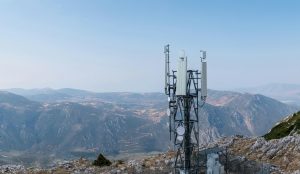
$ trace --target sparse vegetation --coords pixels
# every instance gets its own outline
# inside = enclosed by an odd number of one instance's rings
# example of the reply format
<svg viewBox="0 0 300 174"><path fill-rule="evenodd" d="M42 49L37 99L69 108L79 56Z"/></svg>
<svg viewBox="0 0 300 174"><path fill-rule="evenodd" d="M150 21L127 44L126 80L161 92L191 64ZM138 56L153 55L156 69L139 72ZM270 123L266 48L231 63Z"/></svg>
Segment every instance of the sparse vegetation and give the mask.
<svg viewBox="0 0 300 174"><path fill-rule="evenodd" d="M123 160L117 160L116 163L117 165L121 165L125 163Z"/></svg>
<svg viewBox="0 0 300 174"><path fill-rule="evenodd" d="M285 137L294 133L300 134L300 111L298 112L293 114L292 117L291 117L272 128L270 132L263 136L266 140L279 139Z"/></svg>
<svg viewBox="0 0 300 174"><path fill-rule="evenodd" d="M98 158L93 163L93 165L101 167L106 166L110 166L112 164L111 161L110 161L107 159L101 154L99 154Z"/></svg>

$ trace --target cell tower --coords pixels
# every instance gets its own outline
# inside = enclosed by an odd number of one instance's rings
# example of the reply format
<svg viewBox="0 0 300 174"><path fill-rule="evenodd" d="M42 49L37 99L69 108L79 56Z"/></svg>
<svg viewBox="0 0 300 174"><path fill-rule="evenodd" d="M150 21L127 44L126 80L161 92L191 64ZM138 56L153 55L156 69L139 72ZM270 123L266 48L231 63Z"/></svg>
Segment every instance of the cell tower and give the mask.
<svg viewBox="0 0 300 174"><path fill-rule="evenodd" d="M207 95L207 74L206 51L199 51L202 53L201 62L201 72L198 70L187 70L187 58L183 52L179 58L177 71L172 70L170 73L170 56L169 45L164 46L165 60L165 94L168 95L169 108L167 110L167 114L169 117L169 123L170 139L174 144L174 148L176 155L173 173L188 174L197 174L200 172L199 145L199 109L204 105Z"/></svg>

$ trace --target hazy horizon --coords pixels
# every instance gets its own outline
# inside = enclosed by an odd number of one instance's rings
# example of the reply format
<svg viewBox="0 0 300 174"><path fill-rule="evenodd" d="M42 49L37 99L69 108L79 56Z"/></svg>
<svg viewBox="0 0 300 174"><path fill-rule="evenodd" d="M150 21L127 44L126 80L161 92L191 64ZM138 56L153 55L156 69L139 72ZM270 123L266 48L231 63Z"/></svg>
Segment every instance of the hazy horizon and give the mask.
<svg viewBox="0 0 300 174"><path fill-rule="evenodd" d="M100 92L162 92L164 87L164 63L163 46L169 42L171 51L171 62L173 70L177 68L176 60L180 50L185 49L188 57L189 67L194 68L200 68L199 50L207 50L208 72L208 85L209 89L226 90L258 86L273 83L299 84L300 65L300 24L298 20L300 16L299 6L300 2L294 1L212 1L195 1L185 2L166 0L140 1L136 0L122 1L93 1L49 0L41 1L35 0L27 1L5 0L0 2L0 75L0 89L19 88L31 89L48 87L56 89L65 87Z"/></svg>
<svg viewBox="0 0 300 174"><path fill-rule="evenodd" d="M98 90L94 90L79 88L68 87L56 88L49 87L37 88L28 88L14 87L12 88L0 88L0 91L19 90L26 90L30 91L31 90L57 90L68 89L81 90L90 92L101 93L119 93L117 92L124 93L122 92L127 93L125 92L132 93L164 93L164 91L163 90L159 91L121 91L123 90L115 91L108 91ZM221 89L209 88L209 90L228 91L236 92L240 92L244 90L256 88L269 87L287 86L290 87L300 87L300 84L296 84L278 83L269 83L267 84L260 85L254 86L247 86L235 88L225 89ZM246 92L245 90L244 92Z"/></svg>

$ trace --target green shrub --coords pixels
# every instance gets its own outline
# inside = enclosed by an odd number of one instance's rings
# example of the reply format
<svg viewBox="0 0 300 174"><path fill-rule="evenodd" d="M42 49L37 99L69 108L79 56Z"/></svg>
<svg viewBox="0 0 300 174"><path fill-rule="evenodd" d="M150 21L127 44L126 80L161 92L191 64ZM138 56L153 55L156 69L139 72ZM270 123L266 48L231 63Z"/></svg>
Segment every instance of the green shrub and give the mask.
<svg viewBox="0 0 300 174"><path fill-rule="evenodd" d="M298 113L294 113L291 118L290 118L286 121L284 121L272 128L270 132L263 136L266 140L279 139L289 135L294 131L297 133L299 133L300 131L300 112L296 112Z"/></svg>
<svg viewBox="0 0 300 174"><path fill-rule="evenodd" d="M111 161L110 161L107 159L101 154L100 153L98 157L95 161L94 159L93 165L101 167L104 166L110 166L112 164Z"/></svg>

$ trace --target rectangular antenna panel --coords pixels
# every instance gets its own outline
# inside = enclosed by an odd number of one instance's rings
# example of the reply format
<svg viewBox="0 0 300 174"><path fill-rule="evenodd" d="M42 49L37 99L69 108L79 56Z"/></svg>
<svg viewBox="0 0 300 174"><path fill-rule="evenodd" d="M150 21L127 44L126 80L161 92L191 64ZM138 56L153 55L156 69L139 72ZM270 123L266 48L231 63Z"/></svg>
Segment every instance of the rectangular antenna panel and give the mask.
<svg viewBox="0 0 300 174"><path fill-rule="evenodd" d="M169 83L169 45L166 45L164 50L165 56L165 91L167 95L168 93L168 88L167 90Z"/></svg>
<svg viewBox="0 0 300 174"><path fill-rule="evenodd" d="M202 62L202 66L201 81L201 97L203 98L207 97L207 62Z"/></svg>
<svg viewBox="0 0 300 174"><path fill-rule="evenodd" d="M181 95L179 96L184 96L186 95L187 87L187 58L185 57L181 57L179 58L178 67L177 75L176 90L176 94L177 96Z"/></svg>

